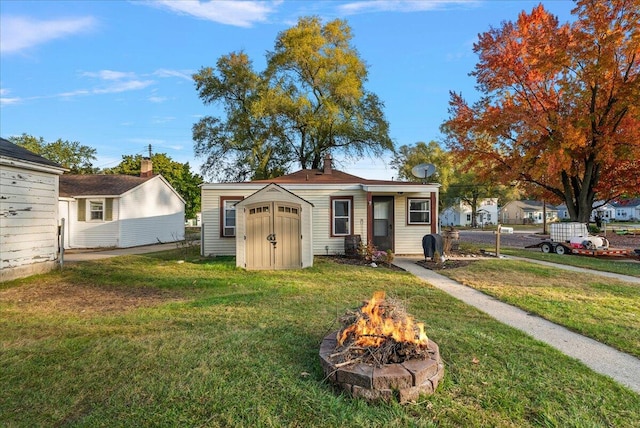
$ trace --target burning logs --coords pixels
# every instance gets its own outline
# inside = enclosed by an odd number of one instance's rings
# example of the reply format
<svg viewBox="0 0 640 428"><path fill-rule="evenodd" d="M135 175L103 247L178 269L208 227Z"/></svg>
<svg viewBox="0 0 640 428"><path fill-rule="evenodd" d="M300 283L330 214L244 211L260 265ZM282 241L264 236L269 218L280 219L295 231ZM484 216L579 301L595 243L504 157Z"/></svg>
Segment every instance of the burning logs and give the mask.
<svg viewBox="0 0 640 428"><path fill-rule="evenodd" d="M348 313L341 320L344 326L341 330L324 338L320 350L320 358L326 377L334 383L354 396L364 398L370 401L396 399L401 402L415 401L419 395L433 393L444 374L444 369L437 344L428 340L422 323L417 323L406 312L400 303L386 299L383 292L378 292L359 309Z"/></svg>

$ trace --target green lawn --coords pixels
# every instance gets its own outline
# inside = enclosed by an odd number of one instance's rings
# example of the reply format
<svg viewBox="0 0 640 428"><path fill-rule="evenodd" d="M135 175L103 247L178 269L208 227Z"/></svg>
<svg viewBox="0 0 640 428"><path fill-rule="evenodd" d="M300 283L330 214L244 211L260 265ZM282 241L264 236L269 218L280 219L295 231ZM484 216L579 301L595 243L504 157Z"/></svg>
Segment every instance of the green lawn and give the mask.
<svg viewBox="0 0 640 428"><path fill-rule="evenodd" d="M502 324L404 272L343 265L318 258L313 268L298 271L250 272L236 269L231 259L177 263L178 251L152 255L122 257L67 266L64 271L0 285L0 426L15 427L51 426L150 426L375 427L436 426L440 427L481 426L510 427L544 426L579 427L640 426L640 396L516 330ZM338 328L337 318L372 295L377 289L402 300L415 318L426 323L428 336L439 344L445 364L445 377L435 394L413 405L372 404L342 396L324 381L318 358L319 341L328 333Z"/></svg>
<svg viewBox="0 0 640 428"><path fill-rule="evenodd" d="M509 260L480 260L465 267L442 271L443 274L461 283L484 292L506 302L628 353L640 358L640 285L616 280L596 275L578 273L521 261Z"/></svg>

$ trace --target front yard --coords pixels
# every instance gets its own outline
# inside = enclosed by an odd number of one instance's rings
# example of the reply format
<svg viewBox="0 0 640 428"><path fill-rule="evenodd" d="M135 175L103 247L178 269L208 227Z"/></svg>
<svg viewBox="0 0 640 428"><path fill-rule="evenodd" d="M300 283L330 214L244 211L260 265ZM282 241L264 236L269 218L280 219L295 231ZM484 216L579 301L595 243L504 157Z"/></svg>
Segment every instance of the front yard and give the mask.
<svg viewBox="0 0 640 428"><path fill-rule="evenodd" d="M130 256L66 266L64 271L0 285L0 385L0 426L320 426L324 427L399 426L640 426L640 396L546 346L427 285L405 272L345 265L319 258L313 268L300 271L250 272L236 269L231 259L177 262L179 251L140 256ZM317 355L321 339L338 327L338 317L370 297L378 289L404 301L409 312L426 325L426 334L440 345L446 374L435 394L410 405L386 404L373 405L338 394L324 379Z"/></svg>

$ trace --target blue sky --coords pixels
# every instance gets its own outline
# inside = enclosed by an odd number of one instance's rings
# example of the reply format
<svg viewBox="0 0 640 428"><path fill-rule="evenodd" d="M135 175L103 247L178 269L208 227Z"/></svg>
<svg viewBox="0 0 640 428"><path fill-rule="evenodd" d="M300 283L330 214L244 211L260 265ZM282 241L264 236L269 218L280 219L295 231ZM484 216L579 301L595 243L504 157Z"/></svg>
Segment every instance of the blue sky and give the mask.
<svg viewBox="0 0 640 428"><path fill-rule="evenodd" d="M477 98L474 79L468 75L478 60L471 49L479 34L506 21L515 20L522 9L528 12L540 1L487 0L483 1L425 0L335 1L124 1L32 1L0 0L0 136L7 138L25 133L51 141L59 139L74 141L97 149L96 167L111 167L118 164L122 156L144 153L150 143L154 152L163 153L180 162L189 162L196 173L202 161L194 157L191 128L202 116L219 114L217 107L204 105L198 97L191 76L203 67L214 66L218 58L234 51L244 50L252 60L257 71L264 70L266 52L271 51L278 33L295 25L300 16L317 15L326 21L337 18L347 19L353 33L353 44L368 66L369 78L365 88L379 96L384 103L391 136L397 147L440 139L439 126L446 118L450 90L461 92L469 101ZM338 168L361 177L375 179L392 179L397 172L388 166L389 158L365 159L355 163L338 162ZM548 0L541 2L563 22L570 20L573 3L568 0Z"/></svg>

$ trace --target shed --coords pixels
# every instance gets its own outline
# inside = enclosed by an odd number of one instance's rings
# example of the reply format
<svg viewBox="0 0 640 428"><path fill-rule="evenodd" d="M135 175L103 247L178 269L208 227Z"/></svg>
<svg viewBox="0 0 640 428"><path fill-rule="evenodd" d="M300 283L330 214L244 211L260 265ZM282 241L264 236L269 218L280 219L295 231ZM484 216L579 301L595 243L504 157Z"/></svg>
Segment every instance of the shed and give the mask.
<svg viewBox="0 0 640 428"><path fill-rule="evenodd" d="M54 268L58 257L59 244L58 235L58 207L59 177L66 169L56 163L44 158L5 139L0 138L0 281L6 281L48 271Z"/></svg>

